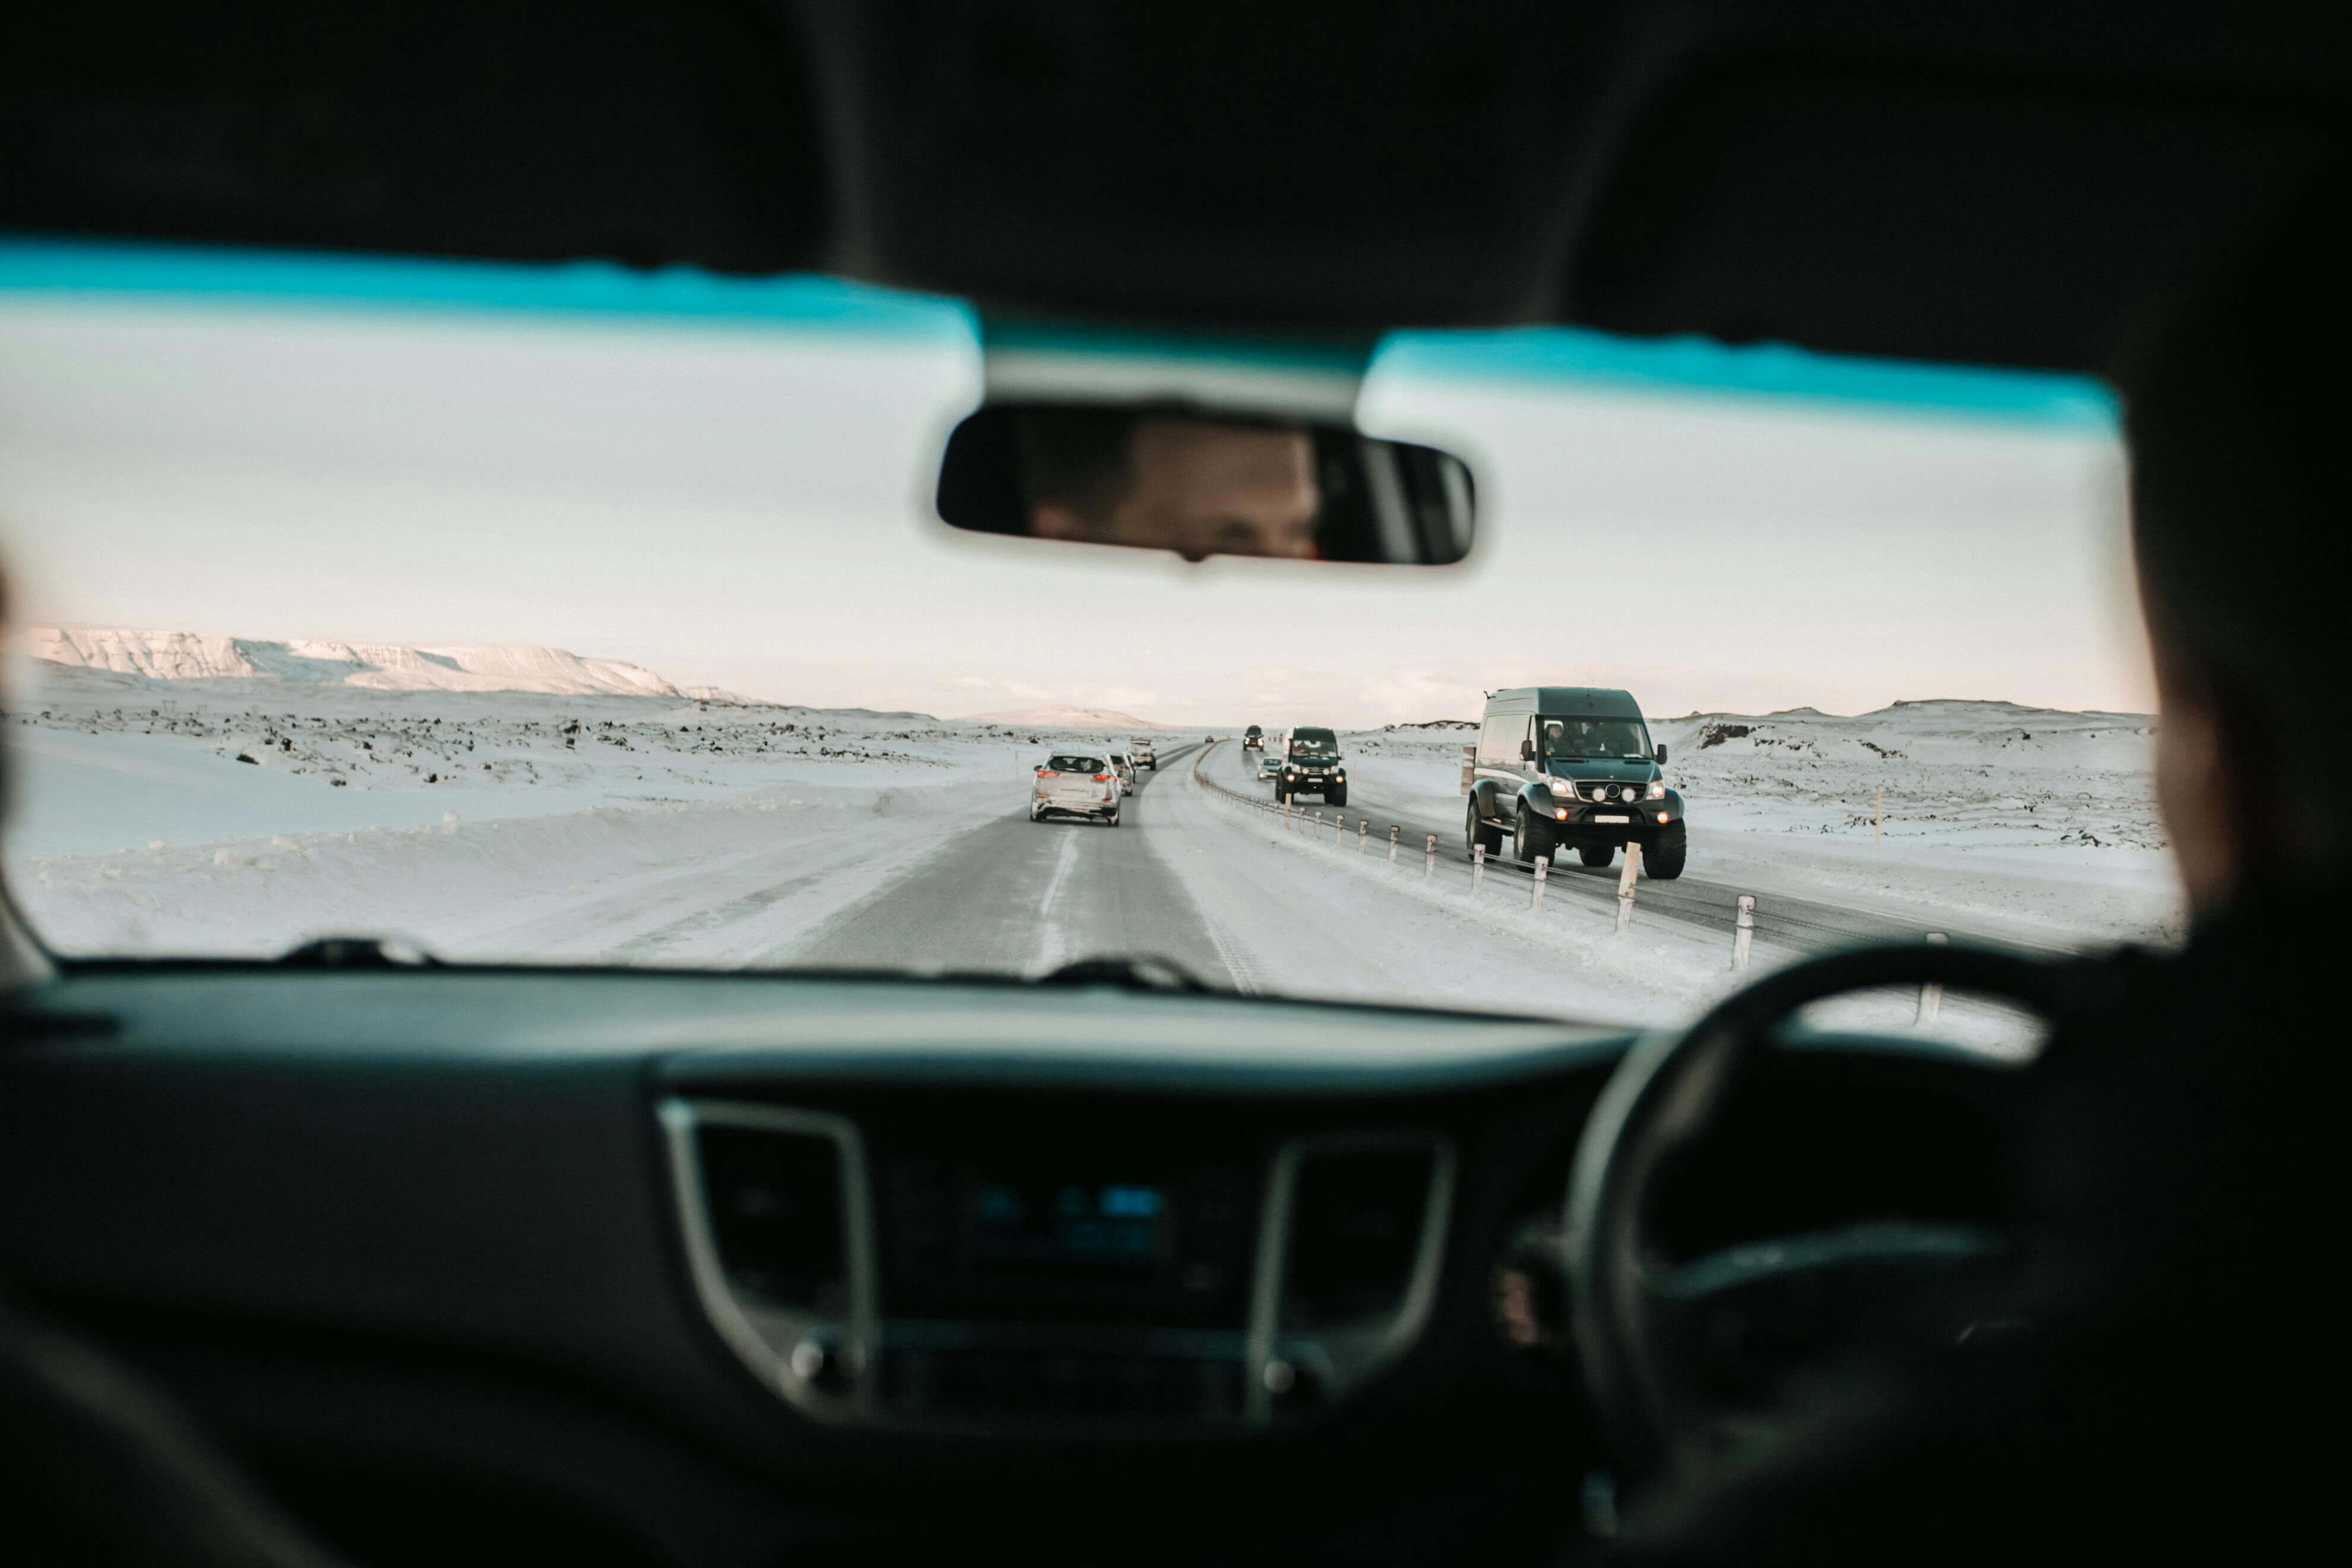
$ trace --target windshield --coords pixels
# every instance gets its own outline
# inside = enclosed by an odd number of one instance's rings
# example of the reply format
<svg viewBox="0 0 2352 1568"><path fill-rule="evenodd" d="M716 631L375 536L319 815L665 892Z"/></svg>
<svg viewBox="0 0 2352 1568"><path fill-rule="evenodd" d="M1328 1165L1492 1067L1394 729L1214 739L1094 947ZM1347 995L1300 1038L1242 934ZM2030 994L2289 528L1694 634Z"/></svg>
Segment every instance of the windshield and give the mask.
<svg viewBox="0 0 2352 1568"><path fill-rule="evenodd" d="M287 260L308 292L170 286L168 258L142 262L136 287L40 270L0 243L0 555L10 574L8 889L38 936L62 955L275 957L324 935L396 937L446 961L1043 973L1105 954L1161 958L1218 988L1641 1022L1685 1018L1728 984L1738 899L1756 900L1758 966L1858 938L1989 937L2049 952L2178 934L2180 918L2150 783L2151 706L2117 521L2122 462L2105 394L2086 383L1598 341L1571 332L1404 334L1381 348L1356 402L1365 429L1472 454L1481 507L1473 556L1443 569L1171 555L950 531L928 505L947 433L982 396L974 316L963 305L809 279L725 280L602 272L574 299L562 269L500 268L498 298L398 298L404 270L359 258ZM1538 715L1549 764L1670 755L1662 781L1521 826L1528 708L1496 729L1489 699L1507 689L1592 690L1649 720ZM1047 802L1034 775L1104 773L1116 730L1150 732L1156 766ZM1272 754L1327 762L1303 792L1240 739L1259 729ZM1638 847L1632 939L1616 931L1619 879ZM1072 605L1117 605L1115 637Z"/></svg>
<svg viewBox="0 0 2352 1568"><path fill-rule="evenodd" d="M1543 757L1549 763L1567 763L1601 760L1620 761L1650 761L1652 751L1647 731L1638 719L1543 716L1538 721Z"/></svg>

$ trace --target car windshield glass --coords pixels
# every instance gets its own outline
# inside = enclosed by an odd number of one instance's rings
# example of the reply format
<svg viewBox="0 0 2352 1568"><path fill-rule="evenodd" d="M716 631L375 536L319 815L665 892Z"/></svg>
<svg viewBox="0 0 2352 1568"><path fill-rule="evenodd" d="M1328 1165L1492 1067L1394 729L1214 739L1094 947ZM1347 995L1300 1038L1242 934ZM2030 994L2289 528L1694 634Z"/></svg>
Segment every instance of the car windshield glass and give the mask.
<svg viewBox="0 0 2352 1568"><path fill-rule="evenodd" d="M2053 952L2178 937L2183 919L2151 785L2152 701L2119 522L2123 467L2111 396L2095 383L1557 331L1395 334L1350 395L1361 428L1468 454L1480 508L1471 556L1447 568L1176 555L950 530L930 507L948 437L990 384L971 307L834 280L194 252L0 238L0 563L9 574L7 895L37 937L62 956L272 959L323 936L396 937L446 962L1041 974L1104 954L1162 960L1219 988L1637 1022L1684 1018L1725 985L1738 900L1756 900L1755 963L1782 963L1843 941L1983 937ZM1541 716L1548 757L1603 759L1643 797L1565 808L1526 776L1524 712L1496 727L1492 700L1526 689L1601 692L1612 717ZM1152 735L1152 767L1055 810L1032 775L1101 773L1117 731ZM1637 847L1635 942L1613 942L1619 878ZM1116 604L1115 635L1066 607ZM1549 865L1539 903L1516 882Z"/></svg>
<svg viewBox="0 0 2352 1568"><path fill-rule="evenodd" d="M1640 721L1619 718L1545 716L1538 721L1543 756L1549 761L1566 763L1601 760L1620 761L1648 760L1653 752L1647 732Z"/></svg>

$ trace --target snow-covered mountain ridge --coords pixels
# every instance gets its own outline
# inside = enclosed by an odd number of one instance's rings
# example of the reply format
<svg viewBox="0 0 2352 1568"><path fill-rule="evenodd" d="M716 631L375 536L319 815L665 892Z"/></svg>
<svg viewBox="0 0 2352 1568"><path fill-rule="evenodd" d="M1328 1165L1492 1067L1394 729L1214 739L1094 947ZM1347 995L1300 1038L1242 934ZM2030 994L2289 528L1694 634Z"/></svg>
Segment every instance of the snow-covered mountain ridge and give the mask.
<svg viewBox="0 0 2352 1568"><path fill-rule="evenodd" d="M1073 706L1051 706L1026 710L965 715L959 722L979 724L998 724L1057 730L1073 729L1107 729L1118 731L1156 731L1170 728L1116 710Z"/></svg>
<svg viewBox="0 0 2352 1568"><path fill-rule="evenodd" d="M284 681L305 686L343 686L388 691L512 691L566 696L611 695L734 700L715 688L680 688L640 666L618 659L586 658L554 647L498 645L414 646L297 639L277 640L120 627L33 627L21 645L32 657L57 665L161 681L226 679Z"/></svg>

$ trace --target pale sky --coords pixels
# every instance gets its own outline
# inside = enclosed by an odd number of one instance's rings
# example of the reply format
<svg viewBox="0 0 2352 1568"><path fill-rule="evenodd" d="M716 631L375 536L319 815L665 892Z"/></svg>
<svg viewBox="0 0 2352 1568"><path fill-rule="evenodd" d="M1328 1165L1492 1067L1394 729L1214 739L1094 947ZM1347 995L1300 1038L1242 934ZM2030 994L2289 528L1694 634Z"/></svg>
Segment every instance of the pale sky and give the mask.
<svg viewBox="0 0 2352 1568"><path fill-rule="evenodd" d="M944 433L978 398L978 352L969 341L702 324L0 295L0 538L25 623L136 626L268 638L550 644L775 700L963 713L1057 702L1118 707L1162 722L1361 725L1476 714L1483 689L1527 683L1624 685L1654 714L1810 706L1852 713L1901 699L1993 698L2061 708L2152 707L2122 543L2122 457L2098 432L1748 396L1374 374L1361 408L1369 428L1440 440L1470 459L1480 483L1479 543L1468 563L1441 570L1218 561L1195 567L1146 552L952 534L929 513L929 490Z"/></svg>

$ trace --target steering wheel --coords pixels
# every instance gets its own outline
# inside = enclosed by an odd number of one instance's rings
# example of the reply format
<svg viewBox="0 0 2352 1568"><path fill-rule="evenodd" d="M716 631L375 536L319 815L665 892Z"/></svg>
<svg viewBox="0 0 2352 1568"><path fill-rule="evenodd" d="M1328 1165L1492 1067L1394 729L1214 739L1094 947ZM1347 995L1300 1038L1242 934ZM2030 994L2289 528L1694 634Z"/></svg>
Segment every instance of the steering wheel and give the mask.
<svg viewBox="0 0 2352 1568"><path fill-rule="evenodd" d="M1897 1221L1746 1244L1695 1266L1668 1259L1655 1232L1655 1200L1662 1175L1707 1140L1743 1076L1771 1046L1777 1027L1807 1004L1873 986L1933 983L2017 1004L2055 1025L2060 1019L2062 970L1990 949L1924 945L1853 950L1792 966L1726 998L1683 1034L1652 1036L1623 1058L1587 1121L1572 1166L1564 1226L1574 1337L1591 1397L1621 1460L1636 1475L1670 1458L1683 1440L1718 1428L1727 1411L1706 1385L1690 1344L1689 1325L1709 1295L1754 1280L1743 1259L1781 1279L1838 1271L1907 1271L1979 1258L2000 1240L1962 1227Z"/></svg>

